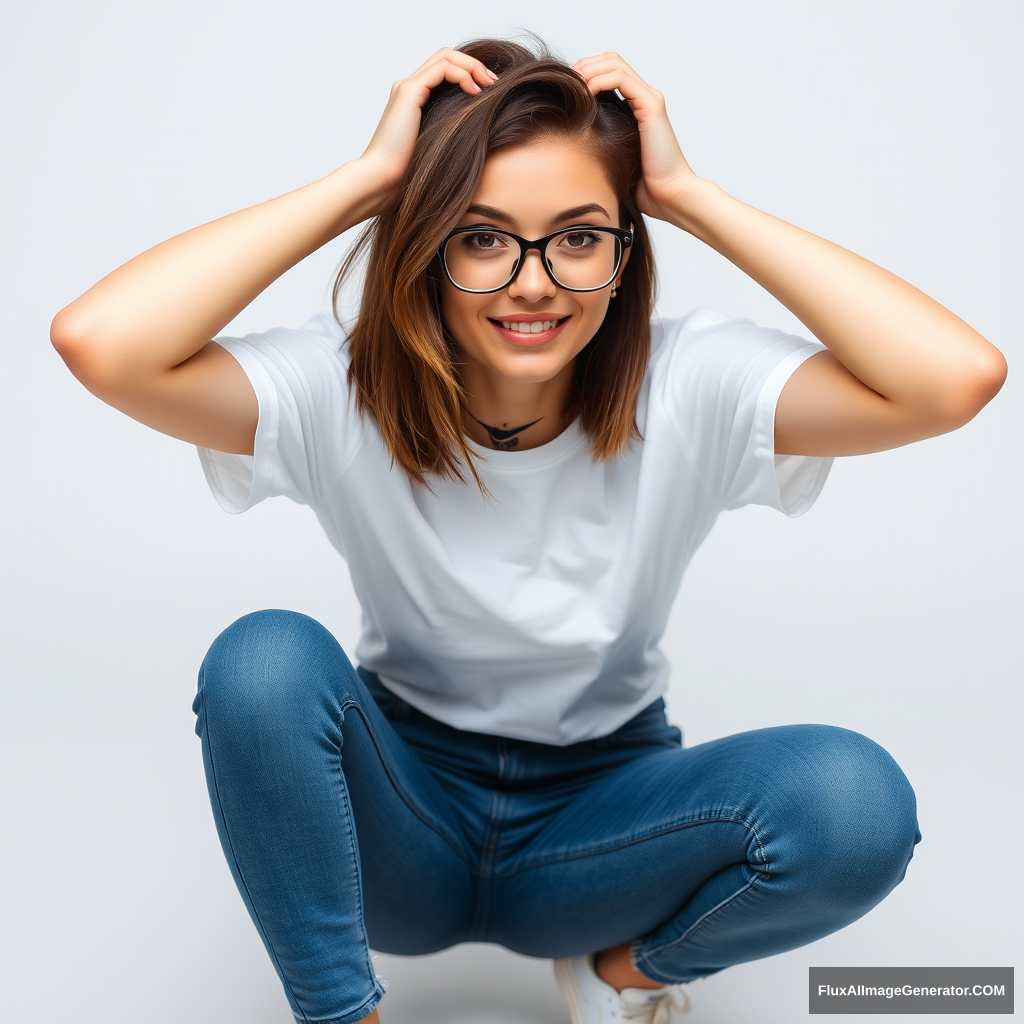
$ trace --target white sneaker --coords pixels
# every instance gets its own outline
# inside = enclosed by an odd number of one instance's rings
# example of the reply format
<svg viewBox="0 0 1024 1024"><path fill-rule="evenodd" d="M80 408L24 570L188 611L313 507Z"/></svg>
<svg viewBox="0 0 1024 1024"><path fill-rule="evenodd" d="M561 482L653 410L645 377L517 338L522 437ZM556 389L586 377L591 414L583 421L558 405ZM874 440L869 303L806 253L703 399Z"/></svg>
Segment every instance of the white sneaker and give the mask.
<svg viewBox="0 0 1024 1024"><path fill-rule="evenodd" d="M554 970L559 987L569 1007L573 1024L671 1024L677 1015L690 1013L690 1002L683 988L677 984L654 989L628 988L619 993L596 975L593 955L554 960Z"/></svg>

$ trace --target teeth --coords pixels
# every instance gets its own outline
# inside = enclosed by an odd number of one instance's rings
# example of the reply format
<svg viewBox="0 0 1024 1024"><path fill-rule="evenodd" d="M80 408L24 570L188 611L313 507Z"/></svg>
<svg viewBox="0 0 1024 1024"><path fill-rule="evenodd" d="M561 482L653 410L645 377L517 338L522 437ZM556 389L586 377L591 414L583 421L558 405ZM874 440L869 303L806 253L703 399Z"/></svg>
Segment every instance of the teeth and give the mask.
<svg viewBox="0 0 1024 1024"><path fill-rule="evenodd" d="M503 321L501 322L504 329L513 331L519 333L540 333L543 331L553 329L557 324L558 320L545 320L547 321L525 322L517 322Z"/></svg>

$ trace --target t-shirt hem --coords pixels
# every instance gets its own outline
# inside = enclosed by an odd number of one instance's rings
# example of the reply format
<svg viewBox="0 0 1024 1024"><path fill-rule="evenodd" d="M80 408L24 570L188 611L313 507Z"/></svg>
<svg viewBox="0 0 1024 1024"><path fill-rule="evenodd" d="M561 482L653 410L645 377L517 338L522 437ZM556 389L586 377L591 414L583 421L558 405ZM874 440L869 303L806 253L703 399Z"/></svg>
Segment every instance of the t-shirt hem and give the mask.
<svg viewBox="0 0 1024 1024"><path fill-rule="evenodd" d="M613 733L660 698L664 697L668 689L667 672L653 681L644 696L619 709L616 714L605 714L601 721L588 728L580 728L576 724L572 728L543 730L536 721L519 725L512 722L497 722L486 712L466 706L445 705L436 700L436 695L401 682L386 674L378 672L360 660L363 666L376 673L381 683L391 692L416 710L436 721L461 731L508 739L562 747L603 738Z"/></svg>

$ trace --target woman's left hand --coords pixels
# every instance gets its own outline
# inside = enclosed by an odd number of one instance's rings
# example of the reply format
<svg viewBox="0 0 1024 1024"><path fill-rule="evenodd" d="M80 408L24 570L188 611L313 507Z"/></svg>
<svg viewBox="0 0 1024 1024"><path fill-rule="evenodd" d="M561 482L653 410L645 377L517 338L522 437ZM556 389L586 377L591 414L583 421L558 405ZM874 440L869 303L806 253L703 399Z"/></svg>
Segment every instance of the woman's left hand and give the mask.
<svg viewBox="0 0 1024 1024"><path fill-rule="evenodd" d="M672 220L682 204L682 195L687 185L698 179L686 161L667 114L664 96L646 83L616 52L606 53L582 59L572 66L582 77L594 95L602 91L618 90L629 104L639 124L643 179L636 193L641 212L663 220Z"/></svg>
<svg viewBox="0 0 1024 1024"><path fill-rule="evenodd" d="M806 360L792 375L777 402L775 421L775 453L822 456L861 454L899 446L957 428L972 418L1001 387L1007 363L995 348L951 312L905 282L843 248L746 205L692 172L684 157L667 116L664 96L644 82L616 53L606 53L574 64L593 94L617 89L630 105L639 122L643 178L636 195L641 212L670 222L710 245L777 298L805 324L829 350Z"/></svg>

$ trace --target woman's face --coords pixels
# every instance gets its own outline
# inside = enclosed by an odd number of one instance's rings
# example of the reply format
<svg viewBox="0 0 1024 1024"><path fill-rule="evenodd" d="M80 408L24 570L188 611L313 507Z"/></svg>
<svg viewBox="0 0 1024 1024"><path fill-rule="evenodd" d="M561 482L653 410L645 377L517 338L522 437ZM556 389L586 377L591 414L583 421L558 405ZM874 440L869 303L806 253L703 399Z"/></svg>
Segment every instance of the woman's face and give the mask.
<svg viewBox="0 0 1024 1024"><path fill-rule="evenodd" d="M565 368L595 335L607 312L612 285L595 292L570 292L555 285L544 270L537 250L530 250L516 279L504 290L486 295L461 292L447 280L442 283L441 308L445 323L465 362L477 364L473 369L525 384L549 381ZM599 160L582 144L553 137L544 137L528 144L495 152L488 159L473 200L458 226L484 225L505 230L534 240L566 226L584 224L618 228L618 202ZM539 322L554 322L554 326L537 333L504 327Z"/></svg>

